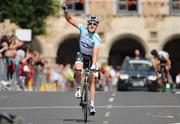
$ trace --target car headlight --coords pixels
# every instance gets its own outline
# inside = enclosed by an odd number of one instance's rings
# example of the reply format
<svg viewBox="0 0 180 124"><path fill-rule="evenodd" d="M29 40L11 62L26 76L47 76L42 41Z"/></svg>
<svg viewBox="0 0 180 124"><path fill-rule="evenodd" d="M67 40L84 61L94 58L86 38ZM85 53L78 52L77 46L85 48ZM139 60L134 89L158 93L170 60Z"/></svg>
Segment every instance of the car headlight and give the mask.
<svg viewBox="0 0 180 124"><path fill-rule="evenodd" d="M157 79L157 76L155 75L152 75L148 76L149 81L150 80L154 80L153 81Z"/></svg>
<svg viewBox="0 0 180 124"><path fill-rule="evenodd" d="M129 75L127 74L120 74L120 78L123 79L128 79L129 77Z"/></svg>

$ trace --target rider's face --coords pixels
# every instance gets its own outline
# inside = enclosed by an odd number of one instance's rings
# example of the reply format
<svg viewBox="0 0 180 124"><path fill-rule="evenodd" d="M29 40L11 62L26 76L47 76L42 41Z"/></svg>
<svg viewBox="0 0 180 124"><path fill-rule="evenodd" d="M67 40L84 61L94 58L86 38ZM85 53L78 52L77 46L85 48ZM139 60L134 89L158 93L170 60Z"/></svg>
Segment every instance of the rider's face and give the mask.
<svg viewBox="0 0 180 124"><path fill-rule="evenodd" d="M88 23L88 31L91 33L95 32L97 28L97 24L95 23Z"/></svg>

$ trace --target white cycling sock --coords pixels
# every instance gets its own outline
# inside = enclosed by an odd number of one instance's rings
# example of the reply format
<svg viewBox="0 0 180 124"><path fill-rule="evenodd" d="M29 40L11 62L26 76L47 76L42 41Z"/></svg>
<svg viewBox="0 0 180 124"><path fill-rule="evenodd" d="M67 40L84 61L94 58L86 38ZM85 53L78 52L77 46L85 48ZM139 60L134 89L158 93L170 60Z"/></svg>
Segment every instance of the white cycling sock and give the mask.
<svg viewBox="0 0 180 124"><path fill-rule="evenodd" d="M94 102L95 101L91 100L91 106L94 107Z"/></svg>

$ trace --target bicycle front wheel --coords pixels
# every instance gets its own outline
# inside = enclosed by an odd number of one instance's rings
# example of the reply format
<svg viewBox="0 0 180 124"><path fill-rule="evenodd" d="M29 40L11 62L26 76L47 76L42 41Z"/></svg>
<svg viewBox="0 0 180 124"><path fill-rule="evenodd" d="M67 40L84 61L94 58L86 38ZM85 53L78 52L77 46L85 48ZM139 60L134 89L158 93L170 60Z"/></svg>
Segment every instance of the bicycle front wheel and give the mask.
<svg viewBox="0 0 180 124"><path fill-rule="evenodd" d="M88 88L89 87L85 86L84 91L84 121L86 124L88 117Z"/></svg>

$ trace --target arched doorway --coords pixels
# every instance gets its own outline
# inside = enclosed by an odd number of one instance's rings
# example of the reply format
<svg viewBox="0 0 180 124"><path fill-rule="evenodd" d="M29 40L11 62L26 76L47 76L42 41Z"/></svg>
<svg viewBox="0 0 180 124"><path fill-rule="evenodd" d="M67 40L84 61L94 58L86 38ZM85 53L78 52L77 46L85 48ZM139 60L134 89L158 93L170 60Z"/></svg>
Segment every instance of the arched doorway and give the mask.
<svg viewBox="0 0 180 124"><path fill-rule="evenodd" d="M175 77L180 71L180 54L179 56L180 50L180 35L178 36L177 36L173 38L172 38L164 45L163 50L167 51L169 53L172 64L171 65L171 74L174 80L175 78Z"/></svg>
<svg viewBox="0 0 180 124"><path fill-rule="evenodd" d="M135 49L139 49L141 53L141 56L144 57L145 55L145 49L143 45L141 44L141 40L138 39L138 38L127 36L123 37L121 37L115 40L115 41L110 50L109 54L109 58L108 63L113 66L117 66L121 65L123 61L126 56L132 57L136 56L134 54Z"/></svg>
<svg viewBox="0 0 180 124"><path fill-rule="evenodd" d="M73 35L75 34L71 35L70 35L62 41L62 42L59 46L57 54L56 63L60 64L64 64L64 65L68 64L72 64L70 65L74 64L76 55L76 52L79 51L79 35Z"/></svg>

